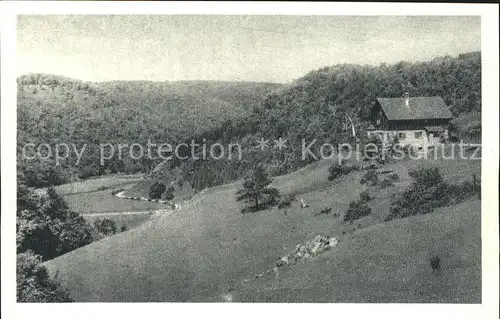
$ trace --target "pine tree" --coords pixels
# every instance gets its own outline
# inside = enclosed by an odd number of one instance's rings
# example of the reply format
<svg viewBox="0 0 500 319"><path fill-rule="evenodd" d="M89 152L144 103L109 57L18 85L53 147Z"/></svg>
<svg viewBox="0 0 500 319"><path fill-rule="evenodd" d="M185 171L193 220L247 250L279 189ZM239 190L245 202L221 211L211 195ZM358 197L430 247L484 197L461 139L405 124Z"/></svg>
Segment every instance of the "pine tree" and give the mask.
<svg viewBox="0 0 500 319"><path fill-rule="evenodd" d="M256 211L260 209L267 204L271 204L274 203L279 195L278 189L268 187L272 181L267 172L263 166L259 165L250 175L245 178L243 185L243 189L237 190L236 197L237 201L241 201L243 200L249 203L254 203L251 207Z"/></svg>

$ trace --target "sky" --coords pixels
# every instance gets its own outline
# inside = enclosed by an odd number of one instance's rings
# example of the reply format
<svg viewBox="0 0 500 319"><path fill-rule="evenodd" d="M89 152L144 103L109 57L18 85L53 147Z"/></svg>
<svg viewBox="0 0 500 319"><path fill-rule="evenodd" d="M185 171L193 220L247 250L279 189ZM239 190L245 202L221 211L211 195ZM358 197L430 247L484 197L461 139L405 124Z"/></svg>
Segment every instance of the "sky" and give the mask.
<svg viewBox="0 0 500 319"><path fill-rule="evenodd" d="M241 16L205 15L45 15L30 16L18 16L17 27L17 70L19 75L29 73L45 73L61 75L88 81L135 80L169 81L184 80L211 80L277 82L290 82L312 70L331 65L346 63L378 65L382 63L392 64L402 60L413 62L430 60L435 57L447 55L456 56L461 53L481 50L480 17L454 16Z"/></svg>

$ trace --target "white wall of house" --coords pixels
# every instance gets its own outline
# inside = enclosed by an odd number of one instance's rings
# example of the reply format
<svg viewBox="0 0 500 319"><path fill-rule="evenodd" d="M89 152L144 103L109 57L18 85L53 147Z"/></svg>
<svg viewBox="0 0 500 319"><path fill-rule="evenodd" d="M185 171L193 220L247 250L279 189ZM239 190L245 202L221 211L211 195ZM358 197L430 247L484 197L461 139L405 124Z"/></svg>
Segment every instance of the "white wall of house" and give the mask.
<svg viewBox="0 0 500 319"><path fill-rule="evenodd" d="M402 130L394 131L376 130L368 131L368 137L374 136L378 136L382 139L384 143L391 143L395 138L397 136L399 143L404 146L409 145L429 145L440 144L440 138L439 134L428 134L426 130Z"/></svg>

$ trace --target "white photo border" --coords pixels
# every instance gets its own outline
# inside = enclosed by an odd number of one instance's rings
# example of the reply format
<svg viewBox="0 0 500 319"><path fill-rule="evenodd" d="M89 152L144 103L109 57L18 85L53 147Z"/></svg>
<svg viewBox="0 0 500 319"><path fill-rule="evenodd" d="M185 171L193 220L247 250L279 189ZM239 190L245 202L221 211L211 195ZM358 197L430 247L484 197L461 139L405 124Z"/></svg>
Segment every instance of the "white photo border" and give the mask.
<svg viewBox="0 0 500 319"><path fill-rule="evenodd" d="M498 200L499 92L499 55L498 4L470 4L366 3L242 2L118 2L10 1L0 4L1 90L1 179L2 186L1 219L2 313L7 318L98 318L102 317L135 318L143 316L180 317L204 316L211 314L220 318L280 317L308 317L318 315L329 317L355 318L359 317L388 318L497 318L499 295L498 291L499 273ZM257 14L290 15L454 15L481 16L482 88L482 144L482 304L467 305L457 304L232 304L128 303L20 304L15 302L16 271L15 260L16 160L16 16L21 14L221 14L244 15Z"/></svg>

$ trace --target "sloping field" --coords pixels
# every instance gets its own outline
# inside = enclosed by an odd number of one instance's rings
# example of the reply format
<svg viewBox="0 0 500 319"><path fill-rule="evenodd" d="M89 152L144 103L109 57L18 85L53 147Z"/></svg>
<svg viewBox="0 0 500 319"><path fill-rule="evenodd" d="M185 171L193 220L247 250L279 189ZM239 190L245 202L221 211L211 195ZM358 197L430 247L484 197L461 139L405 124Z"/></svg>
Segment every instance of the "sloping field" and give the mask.
<svg viewBox="0 0 500 319"><path fill-rule="evenodd" d="M47 262L47 267L52 274L57 273L76 301L221 301L221 296L233 290L235 300L284 301L348 301L352 302L394 300L412 302L421 302L438 300L472 302L479 301L476 284L480 276L478 239L480 234L479 201L470 201L435 214L385 223L379 223L387 212L390 196L406 187L408 180L406 168L429 163L403 162L386 166L399 174L402 180L394 186L383 190L369 189L376 198L370 204L374 213L358 222L366 228L344 235L341 220L330 215L313 216L322 207L332 207L334 212L343 213L351 200L355 200L364 188L359 185L360 173L355 172L334 182L327 182L327 169L331 162L322 161L287 175L276 178L273 184L284 193L294 193L311 206L301 210L299 201L293 202L286 215L276 208L248 214L240 214L242 204L235 201L235 193L241 182L211 188L199 194L170 215L158 216L132 230L112 236ZM276 260L290 251L298 244L311 239L318 234L338 235L341 243L339 247L302 265L293 266L280 277L255 282L248 286L241 286L241 281L273 267ZM445 178L469 178L473 171L479 172L479 162L459 161L452 163L436 161L433 165L449 168L444 172ZM426 254L432 249L446 253L441 277L430 277ZM432 285L440 286L442 290L435 290ZM337 260L336 250L343 256ZM331 285L324 284L322 280L331 281ZM465 287L473 293L464 294Z"/></svg>
<svg viewBox="0 0 500 319"><path fill-rule="evenodd" d="M284 302L374 302L383 303L408 302L481 303L481 298L480 201L472 200L461 204L440 209L432 214L393 221L362 229L346 237L340 245L310 261L283 269L278 275L260 279L233 293L233 301ZM442 269L440 273L432 273L428 258L431 253L440 256Z"/></svg>

